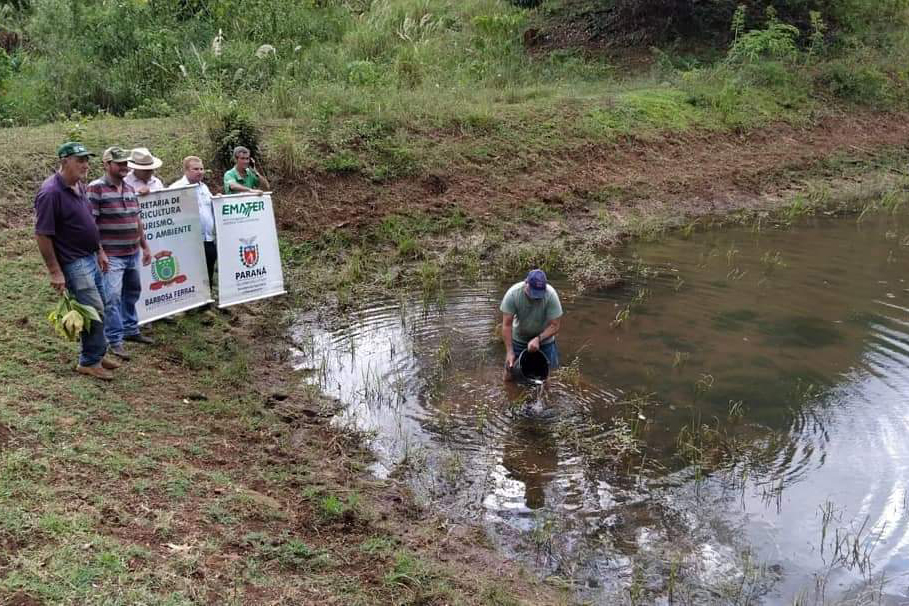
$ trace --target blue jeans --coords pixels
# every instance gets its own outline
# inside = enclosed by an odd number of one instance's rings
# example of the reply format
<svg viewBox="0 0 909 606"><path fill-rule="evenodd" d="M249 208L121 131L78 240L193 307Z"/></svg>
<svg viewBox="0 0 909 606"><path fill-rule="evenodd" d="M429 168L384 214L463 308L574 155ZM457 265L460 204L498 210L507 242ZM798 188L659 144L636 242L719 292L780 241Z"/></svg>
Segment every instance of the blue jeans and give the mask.
<svg viewBox="0 0 909 606"><path fill-rule="evenodd" d="M105 307L105 293L103 280L95 255L89 255L63 265L61 268L64 275L66 287L77 302L95 308L101 317L103 322L92 321L89 330L81 332L81 350L79 360L80 366L94 366L101 362L107 348L107 342L104 329Z"/></svg>
<svg viewBox="0 0 909 606"><path fill-rule="evenodd" d="M109 269L104 276L104 284L107 295L105 306L106 317L104 331L110 346L122 345L124 337L139 334L136 304L141 294L141 284L139 270L139 251L134 254L127 256L109 256Z"/></svg>
<svg viewBox="0 0 909 606"><path fill-rule="evenodd" d="M549 366L551 371L559 367L559 354L555 339L554 339L548 343L541 344L540 350L546 357L549 362ZM527 348L527 344L512 340L512 348L516 359L520 357L521 353Z"/></svg>

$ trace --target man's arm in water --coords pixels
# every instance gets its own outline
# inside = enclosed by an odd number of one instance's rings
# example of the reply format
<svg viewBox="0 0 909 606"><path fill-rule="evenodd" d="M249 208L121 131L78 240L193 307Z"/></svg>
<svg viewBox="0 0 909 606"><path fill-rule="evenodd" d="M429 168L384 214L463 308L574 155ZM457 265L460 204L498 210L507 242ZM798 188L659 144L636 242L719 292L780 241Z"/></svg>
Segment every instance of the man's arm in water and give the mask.
<svg viewBox="0 0 909 606"><path fill-rule="evenodd" d="M515 359L512 343L512 326L514 315L512 314L503 314L502 331L503 340L506 350L506 359L505 364L507 369L511 369L514 365Z"/></svg>

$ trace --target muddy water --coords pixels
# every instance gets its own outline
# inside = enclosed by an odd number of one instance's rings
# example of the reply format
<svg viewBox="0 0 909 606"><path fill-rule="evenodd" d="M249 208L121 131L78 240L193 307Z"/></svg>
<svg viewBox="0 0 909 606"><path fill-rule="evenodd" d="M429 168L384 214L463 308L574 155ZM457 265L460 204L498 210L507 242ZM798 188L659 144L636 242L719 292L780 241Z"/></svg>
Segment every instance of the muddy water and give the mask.
<svg viewBox="0 0 909 606"><path fill-rule="evenodd" d="M450 290L439 297L378 301L329 329L302 317L296 331L297 359L312 381L347 405L338 422L369 432L378 460L375 473L405 476L427 505L483 521L502 550L547 575L559 577L592 603L740 604L909 603L909 247L909 217L882 216L815 220L784 230L729 229L638 245L626 252L629 280L621 290L580 294L556 278L566 312L559 340L563 362L574 362L543 391L502 383L503 348L495 334L498 301L508 284L490 283Z"/></svg>

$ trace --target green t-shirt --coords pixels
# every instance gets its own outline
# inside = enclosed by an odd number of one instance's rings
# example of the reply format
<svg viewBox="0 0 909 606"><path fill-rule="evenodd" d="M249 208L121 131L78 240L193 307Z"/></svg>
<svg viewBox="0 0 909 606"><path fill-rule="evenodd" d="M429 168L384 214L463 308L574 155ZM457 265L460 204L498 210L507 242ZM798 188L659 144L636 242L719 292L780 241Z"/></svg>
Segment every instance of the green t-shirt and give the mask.
<svg viewBox="0 0 909 606"><path fill-rule="evenodd" d="M245 176L241 178L238 173L235 166L226 172L225 173L223 178L224 194L237 193L232 191L230 187L231 183L237 183L251 189L256 189L259 184L259 178L253 171L248 168L245 172Z"/></svg>
<svg viewBox="0 0 909 606"><path fill-rule="evenodd" d="M505 314L510 314L514 316L512 325L513 329L512 339L521 344L527 343L544 331L549 322L562 316L563 312L558 295L554 288L547 284L545 297L541 299L530 299L524 291L525 282L521 281L510 287L503 298L500 309ZM555 337L549 337L544 343L552 342Z"/></svg>

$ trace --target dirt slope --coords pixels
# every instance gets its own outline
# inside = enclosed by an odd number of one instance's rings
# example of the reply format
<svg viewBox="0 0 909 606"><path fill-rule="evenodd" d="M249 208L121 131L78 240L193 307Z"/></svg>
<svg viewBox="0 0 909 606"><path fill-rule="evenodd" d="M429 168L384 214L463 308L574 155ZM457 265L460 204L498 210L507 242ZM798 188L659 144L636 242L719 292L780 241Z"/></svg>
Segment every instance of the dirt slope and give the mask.
<svg viewBox="0 0 909 606"><path fill-rule="evenodd" d="M805 128L782 123L741 134L705 132L665 135L651 139L625 138L611 145L587 145L546 159L528 169L516 170L494 164L453 167L446 172L378 185L361 176L313 176L281 196L279 227L309 238L331 227L355 228L374 223L393 212L458 208L474 218L488 214L510 216L527 201L556 205L592 199L610 200L627 209L644 208L657 204L672 204L677 210L698 215L754 206L760 196L791 186L793 179L815 171L821 162L840 156L859 162L890 148L909 147L909 115L865 112L831 116Z"/></svg>

